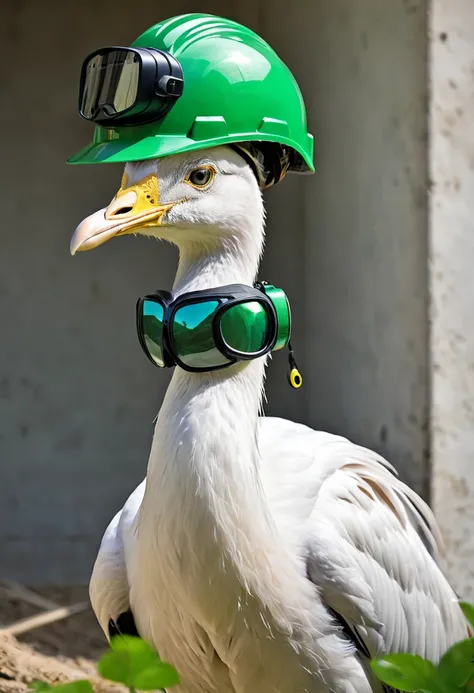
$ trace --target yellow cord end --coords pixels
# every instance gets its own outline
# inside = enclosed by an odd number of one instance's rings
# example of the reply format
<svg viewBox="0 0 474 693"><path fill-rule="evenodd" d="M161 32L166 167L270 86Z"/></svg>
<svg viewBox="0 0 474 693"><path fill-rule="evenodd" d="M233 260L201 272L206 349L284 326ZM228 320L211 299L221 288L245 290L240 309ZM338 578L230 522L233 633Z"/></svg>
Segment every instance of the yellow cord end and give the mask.
<svg viewBox="0 0 474 693"><path fill-rule="evenodd" d="M291 386L295 389L299 389L302 385L303 384L303 380L302 376L300 372L297 368L293 367L290 371L288 377L289 382Z"/></svg>

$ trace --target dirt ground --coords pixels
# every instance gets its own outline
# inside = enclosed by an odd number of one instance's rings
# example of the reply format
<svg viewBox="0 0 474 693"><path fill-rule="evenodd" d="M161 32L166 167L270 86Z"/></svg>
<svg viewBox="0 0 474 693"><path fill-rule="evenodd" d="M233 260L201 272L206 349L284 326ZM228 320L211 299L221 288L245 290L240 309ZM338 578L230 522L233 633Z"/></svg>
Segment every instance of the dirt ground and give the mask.
<svg viewBox="0 0 474 693"><path fill-rule="evenodd" d="M50 683L58 683L84 678L91 679L96 693L116 693L123 690L119 686L109 685L96 678L95 662L106 648L105 638L96 621L93 613L90 609L85 612L65 619L18 636L18 639L8 635L0 634L0 693L23 693L28 690L28 684L34 680L40 680ZM20 599L6 598L0 594L0 629L21 619L38 614L40 610ZM66 588L35 588L33 591L63 606L88 600L86 587Z"/></svg>

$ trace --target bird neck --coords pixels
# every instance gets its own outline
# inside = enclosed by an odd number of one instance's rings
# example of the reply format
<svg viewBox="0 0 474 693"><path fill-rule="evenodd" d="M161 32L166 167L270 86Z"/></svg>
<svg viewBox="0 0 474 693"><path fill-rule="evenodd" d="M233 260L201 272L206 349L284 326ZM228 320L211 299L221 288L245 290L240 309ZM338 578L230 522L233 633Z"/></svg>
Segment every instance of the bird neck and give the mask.
<svg viewBox="0 0 474 693"><path fill-rule="evenodd" d="M234 545L235 557L242 558L244 547L235 545L246 541L250 549L256 511L262 514L260 525L268 529L270 525L260 483L257 438L258 415L261 405L266 357L251 361L241 362L221 370L202 373L190 373L176 367L157 419L149 462L144 516L148 499L154 512L158 506L150 497L164 492L172 507L165 510L161 503L158 520L166 522L169 530L181 534L170 538L174 542L190 542L189 560L208 562L202 551L206 537L210 542L209 550L227 550ZM176 295L232 283L252 284L257 272L260 254L259 249L241 249L230 244L206 251L190 244L180 250L180 262L172 292ZM196 532L201 533L199 543L192 547ZM198 568L195 564L191 572L195 575ZM196 556L196 545L201 553Z"/></svg>
<svg viewBox="0 0 474 693"><path fill-rule="evenodd" d="M267 500L262 481L258 435L265 366L265 357L248 362L240 362L218 372L188 373L176 367L157 419L149 461L145 494L140 513L137 547L144 604L155 604L161 619L174 619L173 612L163 613L171 602L182 608L208 633L216 652L226 660L243 657L251 669L260 667L262 661L273 664L264 677L283 682L281 690L318 692L328 690L316 673L321 665L327 670L328 655L318 633L325 623L326 633L331 629L328 617L318 602L297 551L283 541ZM181 253L180 266L174 288L176 292L199 290L231 282L251 283L258 265L243 272L240 257L232 264L229 252L206 256L193 253ZM153 635L153 622L146 609L142 623L148 638ZM229 634L233 634L233 647L229 651ZM259 648L253 648L252 642L259 642ZM269 685L264 691L276 689Z"/></svg>
<svg viewBox="0 0 474 693"><path fill-rule="evenodd" d="M157 419L147 473L147 483L140 521L140 536L159 536L163 546L174 547L172 551L164 548L160 561L167 560L170 577L179 573L187 581L186 590L192 593L200 592L198 601L209 599L209 566L216 566L215 580L222 600L228 599L235 605L240 591L255 575L255 561L263 563L256 572L260 577L265 571L271 582L271 568L264 552L255 552L255 547L268 546L270 540L264 535L271 534L271 544L276 543L276 532L267 510L260 478L257 440L266 358L240 362L222 370L202 373L190 373L176 367ZM179 267L173 289L174 294L205 289L231 283L252 284L258 268L259 253L254 253L254 265L244 262L245 254L224 246L208 254L189 246L180 250ZM171 565L178 549L179 565ZM217 566L226 566L221 572Z"/></svg>
<svg viewBox="0 0 474 693"><path fill-rule="evenodd" d="M260 262L264 240L263 216L258 231L249 229L245 234L243 230L239 241L232 237L227 237L216 230L217 239L210 237L208 243L196 243L188 242L179 246L179 263L173 287L173 293L177 295L185 292L206 289L228 284L237 283L252 285L255 280Z"/></svg>

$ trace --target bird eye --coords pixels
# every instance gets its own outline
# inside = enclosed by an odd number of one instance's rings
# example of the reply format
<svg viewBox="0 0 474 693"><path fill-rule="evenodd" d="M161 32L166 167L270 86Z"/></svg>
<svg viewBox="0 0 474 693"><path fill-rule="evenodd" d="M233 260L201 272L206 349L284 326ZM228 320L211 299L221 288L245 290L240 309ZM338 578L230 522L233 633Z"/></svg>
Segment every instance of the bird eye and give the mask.
<svg viewBox="0 0 474 693"><path fill-rule="evenodd" d="M215 174L215 170L210 166L204 166L191 170L187 175L185 180L189 183L195 187L199 188L203 188L207 186L212 180Z"/></svg>

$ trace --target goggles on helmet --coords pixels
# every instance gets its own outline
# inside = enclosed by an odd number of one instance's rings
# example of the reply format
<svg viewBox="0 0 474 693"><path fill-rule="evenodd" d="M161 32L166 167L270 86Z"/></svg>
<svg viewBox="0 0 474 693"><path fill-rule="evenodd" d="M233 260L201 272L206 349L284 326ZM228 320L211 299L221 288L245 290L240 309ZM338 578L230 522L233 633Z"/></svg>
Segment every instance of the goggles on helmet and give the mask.
<svg viewBox="0 0 474 693"><path fill-rule="evenodd" d="M122 126L140 124L161 119L166 115L183 92L183 73L179 62L170 54L161 50L149 48L134 48L114 46L100 49L90 54L82 64L79 99L79 112L82 117L99 125Z"/></svg>
<svg viewBox="0 0 474 693"><path fill-rule="evenodd" d="M263 283L252 287L239 284L186 293L174 299L169 292L162 291L140 298L137 303L137 327L140 343L147 357L158 367L169 367L177 365L187 371L202 372L224 368L238 361L251 360L286 346L289 342L291 330L291 317L288 299L282 289Z"/></svg>

